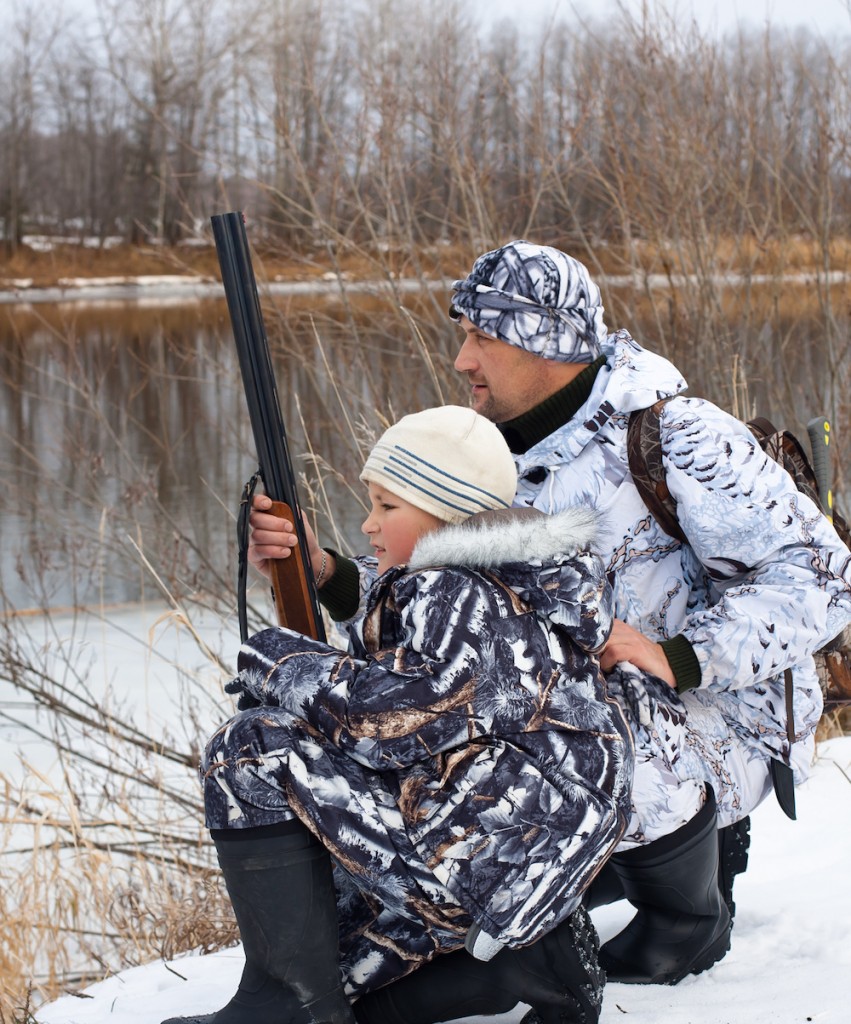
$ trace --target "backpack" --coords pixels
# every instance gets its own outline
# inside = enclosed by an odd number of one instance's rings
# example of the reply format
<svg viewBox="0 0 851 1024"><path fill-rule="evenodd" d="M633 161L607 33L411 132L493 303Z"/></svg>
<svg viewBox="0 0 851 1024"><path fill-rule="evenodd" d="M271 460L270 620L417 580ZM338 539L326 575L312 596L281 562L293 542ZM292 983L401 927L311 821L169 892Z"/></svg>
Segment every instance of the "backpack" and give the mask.
<svg viewBox="0 0 851 1024"><path fill-rule="evenodd" d="M636 487L643 501L665 533L683 543L689 543L679 524L676 502L668 489L662 455L659 417L662 406L671 399L665 398L648 408L635 411L630 415L627 436L628 463ZM792 477L798 489L812 499L823 514L828 515L838 535L846 546L851 547L851 531L844 517L834 510L830 494L823 496L812 464L799 440L791 432L776 429L766 418L756 418L746 423L766 454L785 468ZM825 704L826 711L851 703L851 626L847 628L814 655Z"/></svg>

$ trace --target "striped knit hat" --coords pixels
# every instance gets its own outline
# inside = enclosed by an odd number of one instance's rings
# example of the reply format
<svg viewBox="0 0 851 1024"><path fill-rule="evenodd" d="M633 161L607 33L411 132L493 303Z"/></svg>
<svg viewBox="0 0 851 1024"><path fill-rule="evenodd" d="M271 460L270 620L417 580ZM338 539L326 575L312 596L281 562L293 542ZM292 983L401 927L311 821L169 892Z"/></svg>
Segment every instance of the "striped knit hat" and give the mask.
<svg viewBox="0 0 851 1024"><path fill-rule="evenodd" d="M495 425L468 407L444 406L405 416L385 432L371 451L360 477L362 481L382 485L399 497L449 523L461 522L476 512L510 507L515 494L517 477L513 459L505 440Z"/></svg>

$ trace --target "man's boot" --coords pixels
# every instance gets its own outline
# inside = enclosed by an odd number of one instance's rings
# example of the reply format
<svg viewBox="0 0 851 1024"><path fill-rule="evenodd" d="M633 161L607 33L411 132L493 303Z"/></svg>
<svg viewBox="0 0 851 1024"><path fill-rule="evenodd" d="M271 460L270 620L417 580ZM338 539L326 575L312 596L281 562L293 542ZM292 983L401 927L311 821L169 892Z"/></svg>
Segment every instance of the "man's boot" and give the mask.
<svg viewBox="0 0 851 1024"><path fill-rule="evenodd" d="M733 900L733 884L736 875L744 872L748 864L748 852L750 841L750 818L746 817L738 822L717 830L719 856L718 881L721 894L727 906L732 920L735 913L735 904ZM583 897L583 905L590 910L624 899L623 886L610 861L608 861ZM541 1024L541 1018L531 1009L522 1019L521 1024Z"/></svg>
<svg viewBox="0 0 851 1024"><path fill-rule="evenodd" d="M744 873L748 864L748 853L750 842L750 817L746 818L718 830L719 861L718 880L720 890L733 920L735 913L735 903L733 899L733 887L736 875ZM622 883L616 871L610 862L606 862L583 896L582 903L589 911L625 899Z"/></svg>
<svg viewBox="0 0 851 1024"><path fill-rule="evenodd" d="M610 861L620 877L626 897L637 909L637 914L626 928L602 947L599 960L609 980L633 984L675 984L688 975L703 972L724 956L730 945L731 917L718 883L719 851L714 793L707 786L707 801L696 816L677 831L643 847L612 856Z"/></svg>
<svg viewBox="0 0 851 1024"><path fill-rule="evenodd" d="M464 949L439 956L407 976L359 999L354 1005L357 1024L433 1024L469 1016L501 1014L510 1011L521 1001L533 1006L542 1024L595 1024L599 1017L605 978L597 963L597 936L587 912L580 906L568 919L534 943L521 949L503 949L489 961L478 960Z"/></svg>
<svg viewBox="0 0 851 1024"><path fill-rule="evenodd" d="M223 1008L212 1014L172 1018L162 1024L355 1024L350 1004L342 989L339 965L337 916L331 864L327 851L299 821L291 821L267 828L247 830L218 830L213 833L217 854L240 931L246 963L236 994Z"/></svg>
<svg viewBox="0 0 851 1024"><path fill-rule="evenodd" d="M582 903L589 911L626 899L620 878L610 861L607 861L582 895Z"/></svg>
<svg viewBox="0 0 851 1024"><path fill-rule="evenodd" d="M719 887L732 919L735 914L735 904L733 900L733 887L735 876L745 871L748 863L748 853L750 842L750 817L745 818L718 831L719 853Z"/></svg>

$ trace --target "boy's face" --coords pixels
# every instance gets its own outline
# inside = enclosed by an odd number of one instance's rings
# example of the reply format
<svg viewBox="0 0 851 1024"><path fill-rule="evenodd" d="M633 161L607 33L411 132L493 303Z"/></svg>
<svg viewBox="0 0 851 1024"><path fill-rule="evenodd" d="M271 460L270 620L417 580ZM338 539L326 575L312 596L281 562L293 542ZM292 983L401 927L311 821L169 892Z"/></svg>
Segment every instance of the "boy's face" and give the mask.
<svg viewBox="0 0 851 1024"><path fill-rule="evenodd" d="M443 520L415 506L394 494L382 485L370 481L367 486L371 509L361 528L368 537L378 559L378 572L383 573L389 568L407 563L419 537L445 524Z"/></svg>

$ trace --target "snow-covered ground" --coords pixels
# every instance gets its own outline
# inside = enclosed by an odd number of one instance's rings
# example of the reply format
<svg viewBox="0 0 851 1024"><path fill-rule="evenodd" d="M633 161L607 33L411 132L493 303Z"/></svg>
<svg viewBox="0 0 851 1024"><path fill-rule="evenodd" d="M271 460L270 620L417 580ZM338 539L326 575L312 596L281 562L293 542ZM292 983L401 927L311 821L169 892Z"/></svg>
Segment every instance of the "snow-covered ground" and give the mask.
<svg viewBox="0 0 851 1024"><path fill-rule="evenodd" d="M851 741L850 737L823 742L811 780L798 790L798 821L788 821L771 798L752 817L752 839L749 870L736 882L737 913L731 952L710 971L673 987L608 985L600 1024L848 1024L851 977ZM93 986L78 995L64 997L36 1012L38 1024L155 1024L175 1014L211 1011L226 1002L235 988L243 965L239 947L206 956L187 956L169 963L157 962L129 970ZM603 908L594 915L603 940L617 930L628 916L624 908ZM500 1018L466 1018L467 1022L517 1024L525 1010L521 1007Z"/></svg>
<svg viewBox="0 0 851 1024"><path fill-rule="evenodd" d="M131 304L160 306L195 302L224 296L221 281L196 274L62 278L52 287L36 287L32 279L0 279L0 305L15 305L25 307L46 303L66 303L100 305ZM262 289L265 294L284 296L353 294L357 293L376 294L387 293L416 294L428 289L438 291L450 289L450 280L397 279L389 280L352 280L344 273L340 275L329 272L320 277L301 280L284 279L280 277L263 282ZM698 277L691 275L636 274L626 275L601 275L597 277L602 286L660 289L679 288L699 283ZM785 276L786 283L802 285L834 285L851 280L851 275L843 271L832 271L818 274L814 271ZM738 288L746 283L751 286L777 283L774 275L726 273L713 275L711 279L720 287Z"/></svg>

